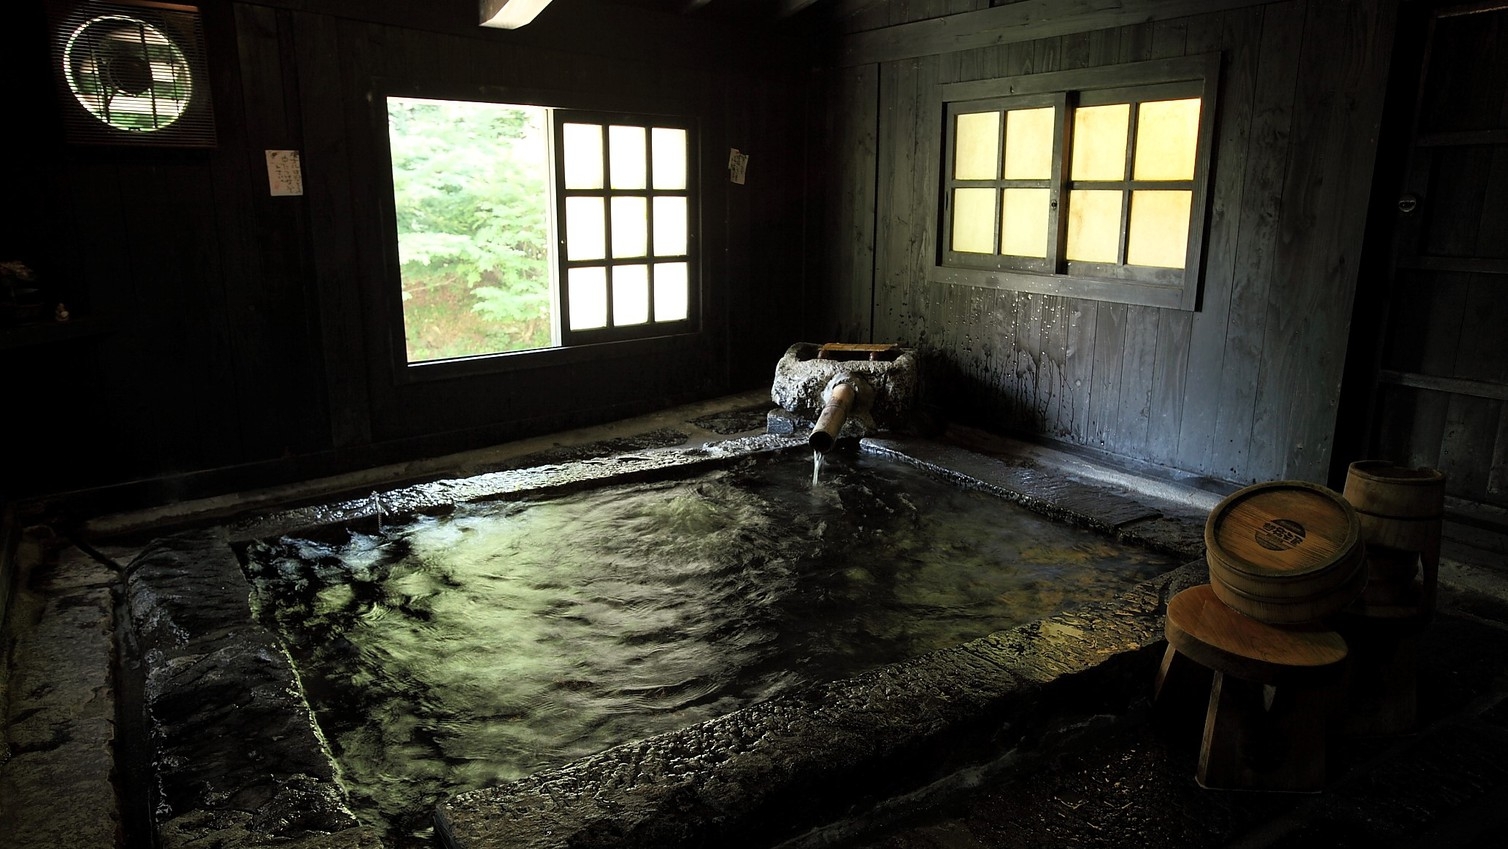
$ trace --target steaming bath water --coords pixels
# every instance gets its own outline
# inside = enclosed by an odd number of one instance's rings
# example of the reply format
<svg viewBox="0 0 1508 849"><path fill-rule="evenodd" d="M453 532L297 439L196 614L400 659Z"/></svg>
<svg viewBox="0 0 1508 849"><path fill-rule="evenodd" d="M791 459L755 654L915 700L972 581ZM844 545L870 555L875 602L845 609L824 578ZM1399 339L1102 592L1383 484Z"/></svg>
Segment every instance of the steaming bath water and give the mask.
<svg viewBox="0 0 1508 849"><path fill-rule="evenodd" d="M245 553L260 613L287 642L359 815L400 842L425 840L431 808L441 797L510 780L626 742L710 718L808 683L830 680L947 647L1108 595L1177 565L1163 555L1117 545L1098 533L1054 523L995 496L963 489L905 464L859 455L826 465L823 482L813 487L804 456L786 453L677 481L613 485L559 497L468 503L441 517L386 517L380 537L346 530L252 544Z"/></svg>

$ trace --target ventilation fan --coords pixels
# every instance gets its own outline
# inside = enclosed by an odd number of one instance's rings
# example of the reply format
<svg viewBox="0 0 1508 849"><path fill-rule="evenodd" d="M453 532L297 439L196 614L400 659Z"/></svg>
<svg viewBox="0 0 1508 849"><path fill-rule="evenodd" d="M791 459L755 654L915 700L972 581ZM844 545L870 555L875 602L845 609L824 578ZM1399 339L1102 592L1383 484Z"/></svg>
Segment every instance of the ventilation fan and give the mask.
<svg viewBox="0 0 1508 849"><path fill-rule="evenodd" d="M63 103L65 138L75 143L181 147L213 147L216 141L200 17L196 8L159 3L80 3L53 25L53 62Z"/></svg>

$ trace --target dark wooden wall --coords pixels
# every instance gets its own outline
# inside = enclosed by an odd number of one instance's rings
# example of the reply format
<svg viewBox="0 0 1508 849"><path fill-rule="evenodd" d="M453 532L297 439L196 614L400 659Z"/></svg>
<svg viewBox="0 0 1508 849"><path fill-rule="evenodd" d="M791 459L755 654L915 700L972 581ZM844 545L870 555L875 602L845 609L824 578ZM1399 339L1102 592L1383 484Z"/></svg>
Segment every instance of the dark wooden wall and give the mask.
<svg viewBox="0 0 1508 849"><path fill-rule="evenodd" d="M1447 474L1446 495L1468 503L1496 507L1482 513L1500 524L1508 501L1508 348L1501 329L1508 320L1508 81L1508 9L1486 5L1465 8L1439 1L1408 6L1399 37L1415 61L1401 52L1395 68L1398 129L1386 131L1384 139L1397 138L1401 151L1379 185L1376 236L1380 270L1366 278L1360 307L1373 306L1369 319L1379 330L1374 346L1374 373L1357 378L1358 388L1374 388L1370 449L1375 455L1439 469Z"/></svg>
<svg viewBox="0 0 1508 849"><path fill-rule="evenodd" d="M1 257L31 262L75 317L67 327L0 328L0 361L9 376L3 404L16 435L5 454L0 499L144 482L144 497L203 495L421 457L613 418L765 384L785 346L801 338L809 302L802 253L805 38L790 29L758 34L704 17L657 12L647 6L583 2L560 4L524 29L510 32L477 27L476 2L261 0L203 3L219 141L213 151L74 147L63 142L48 64L48 14L71 7L69 0L23 5L0 45L9 77L23 82L7 132L17 153L3 166L9 205L26 220L0 237ZM392 80L450 88L489 86L555 91L612 108L640 108L669 99L694 113L701 129L703 324L698 334L587 351L542 367L406 382L394 367L393 270L386 260L384 125L367 96ZM306 188L302 197L270 197L263 157L265 149L301 150ZM730 185L724 170L730 146L751 154L749 184Z"/></svg>
<svg viewBox="0 0 1508 849"><path fill-rule="evenodd" d="M821 332L833 339L895 341L921 348L929 365L928 394L949 415L995 430L1031 434L1235 482L1288 478L1327 481L1396 9L1390 0L1286 0L1282 2L1150 0L1113 4L1026 0L994 6L970 0L852 4L822 79L822 149L831 166L816 191L826 206L815 222L820 272L833 287L825 296ZM1193 312L931 283L926 274L933 260L941 118L929 104L940 84L1214 52L1224 56L1201 306Z"/></svg>

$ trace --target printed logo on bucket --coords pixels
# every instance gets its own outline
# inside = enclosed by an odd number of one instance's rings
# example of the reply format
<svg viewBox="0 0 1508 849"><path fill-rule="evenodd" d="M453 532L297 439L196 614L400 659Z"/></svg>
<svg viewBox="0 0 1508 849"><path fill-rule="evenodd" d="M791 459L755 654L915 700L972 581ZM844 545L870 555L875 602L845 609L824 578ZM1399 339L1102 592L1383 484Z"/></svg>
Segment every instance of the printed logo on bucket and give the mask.
<svg viewBox="0 0 1508 849"><path fill-rule="evenodd" d="M1299 523L1289 519L1276 519L1265 522L1255 533L1256 543L1269 550L1280 551L1291 549L1301 544L1306 536L1306 529Z"/></svg>

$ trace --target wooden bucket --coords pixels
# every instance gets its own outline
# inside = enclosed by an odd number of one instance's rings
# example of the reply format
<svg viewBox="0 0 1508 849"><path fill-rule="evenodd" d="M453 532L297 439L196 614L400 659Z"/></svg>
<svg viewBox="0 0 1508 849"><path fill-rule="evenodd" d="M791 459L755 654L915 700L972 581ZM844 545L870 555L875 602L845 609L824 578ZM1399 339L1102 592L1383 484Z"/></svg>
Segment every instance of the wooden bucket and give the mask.
<svg viewBox="0 0 1508 849"><path fill-rule="evenodd" d="M1227 605L1251 617L1272 624L1299 624L1319 621L1343 609L1361 593L1366 583L1365 550L1357 513L1343 497L1328 488L1303 481L1278 481L1251 485L1228 496L1211 512L1205 527L1206 558L1215 595Z"/></svg>
<svg viewBox="0 0 1508 849"><path fill-rule="evenodd" d="M1343 495L1358 513L1367 554L1368 583L1362 599L1368 610L1397 606L1432 608L1435 577L1431 568L1437 563L1443 517L1445 477L1443 472L1429 468L1407 468L1385 461L1368 460L1350 463ZM1426 562L1427 570L1422 599L1414 586L1421 559Z"/></svg>
<svg viewBox="0 0 1508 849"><path fill-rule="evenodd" d="M1438 470L1427 468L1406 468L1384 461L1367 460L1350 463L1343 495L1358 513L1366 545L1413 552L1426 552L1438 545L1444 502L1445 475Z"/></svg>

